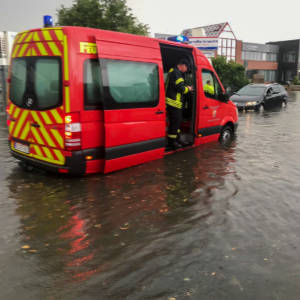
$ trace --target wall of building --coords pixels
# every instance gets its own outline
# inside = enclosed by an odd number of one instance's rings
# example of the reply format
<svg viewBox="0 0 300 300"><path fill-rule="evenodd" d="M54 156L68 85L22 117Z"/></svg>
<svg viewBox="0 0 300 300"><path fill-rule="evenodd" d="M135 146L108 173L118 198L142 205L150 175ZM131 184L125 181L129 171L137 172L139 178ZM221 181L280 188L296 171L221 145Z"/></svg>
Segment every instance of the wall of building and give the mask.
<svg viewBox="0 0 300 300"><path fill-rule="evenodd" d="M243 65L247 71L247 75L249 79L253 79L253 74L259 74L264 76L265 81L275 81L277 78L277 74L278 66L277 57L279 50L278 46L272 45L261 44L251 43L246 43L238 39L236 49L236 62ZM245 57L256 58L254 59L245 59Z"/></svg>
<svg viewBox="0 0 300 300"><path fill-rule="evenodd" d="M283 41L268 43L269 44L276 45L279 47L278 66L278 74L277 79L279 82L286 83L287 81L291 81L296 77L300 78L300 40L291 40L287 41Z"/></svg>

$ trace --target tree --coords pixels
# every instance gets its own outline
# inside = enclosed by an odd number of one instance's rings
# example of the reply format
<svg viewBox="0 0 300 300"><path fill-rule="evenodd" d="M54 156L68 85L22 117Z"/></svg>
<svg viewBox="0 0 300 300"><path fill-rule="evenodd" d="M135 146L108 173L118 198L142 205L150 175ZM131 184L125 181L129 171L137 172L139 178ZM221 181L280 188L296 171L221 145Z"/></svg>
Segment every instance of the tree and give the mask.
<svg viewBox="0 0 300 300"><path fill-rule="evenodd" d="M225 88L226 88L230 87L232 92L234 92L238 90L245 85L249 83L249 80L246 78L244 66L233 61L231 61L227 62L226 57L222 56L219 56L215 58L212 58L212 62L213 66L217 73L221 81Z"/></svg>
<svg viewBox="0 0 300 300"><path fill-rule="evenodd" d="M131 13L131 9L127 5L126 0L74 0L72 7L67 8L62 5L60 9L57 10L58 20L58 25L63 26L76 26L97 28L116 31L142 35L149 35L149 26L138 22L135 16Z"/></svg>

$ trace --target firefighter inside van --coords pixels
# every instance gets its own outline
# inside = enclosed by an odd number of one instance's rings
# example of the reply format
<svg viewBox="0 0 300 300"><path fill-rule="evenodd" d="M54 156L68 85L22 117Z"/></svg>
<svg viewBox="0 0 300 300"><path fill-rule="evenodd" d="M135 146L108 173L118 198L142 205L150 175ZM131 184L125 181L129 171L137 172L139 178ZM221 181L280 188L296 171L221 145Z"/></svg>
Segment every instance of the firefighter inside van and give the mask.
<svg viewBox="0 0 300 300"><path fill-rule="evenodd" d="M166 84L166 100L168 116L169 120L168 137L168 142L167 149L177 149L184 146L188 145L180 135L180 126L182 121L183 113L182 111L183 107L183 95L193 91L193 86L188 86L185 82L184 77L184 73L188 72L189 64L186 59L182 59L177 63L176 67L170 69L168 73Z"/></svg>
<svg viewBox="0 0 300 300"><path fill-rule="evenodd" d="M210 80L207 80L207 81L203 88L205 93L209 95L214 95L215 92L214 89L213 85L212 85Z"/></svg>

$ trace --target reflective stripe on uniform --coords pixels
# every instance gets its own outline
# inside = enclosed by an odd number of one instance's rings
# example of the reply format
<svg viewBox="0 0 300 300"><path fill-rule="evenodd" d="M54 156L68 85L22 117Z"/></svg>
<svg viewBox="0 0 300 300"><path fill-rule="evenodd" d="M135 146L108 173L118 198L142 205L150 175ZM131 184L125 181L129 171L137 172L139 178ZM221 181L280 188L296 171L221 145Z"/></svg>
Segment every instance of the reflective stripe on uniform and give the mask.
<svg viewBox="0 0 300 300"><path fill-rule="evenodd" d="M179 92L178 94L177 94L177 98L176 100L166 97L166 104L176 108L180 109L182 108L181 95ZM179 94L180 96L179 98L178 95Z"/></svg>
<svg viewBox="0 0 300 300"><path fill-rule="evenodd" d="M174 139L178 138L177 137L177 135L168 134L168 137Z"/></svg>
<svg viewBox="0 0 300 300"><path fill-rule="evenodd" d="M182 78L180 78L176 80L175 83L177 85L181 83L182 82L184 82L184 79Z"/></svg>
<svg viewBox="0 0 300 300"><path fill-rule="evenodd" d="M183 94L187 94L189 91L188 87L185 87L185 92L184 90Z"/></svg>

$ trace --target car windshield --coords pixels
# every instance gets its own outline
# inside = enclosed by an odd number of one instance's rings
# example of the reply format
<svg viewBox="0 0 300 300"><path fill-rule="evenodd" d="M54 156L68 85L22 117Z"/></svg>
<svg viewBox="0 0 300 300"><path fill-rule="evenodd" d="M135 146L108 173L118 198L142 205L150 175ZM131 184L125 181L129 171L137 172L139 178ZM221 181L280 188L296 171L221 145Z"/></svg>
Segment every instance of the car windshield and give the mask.
<svg viewBox="0 0 300 300"><path fill-rule="evenodd" d="M266 87L262 86L253 86L247 85L239 90L236 94L239 95L255 96L259 96L263 95L266 89Z"/></svg>

